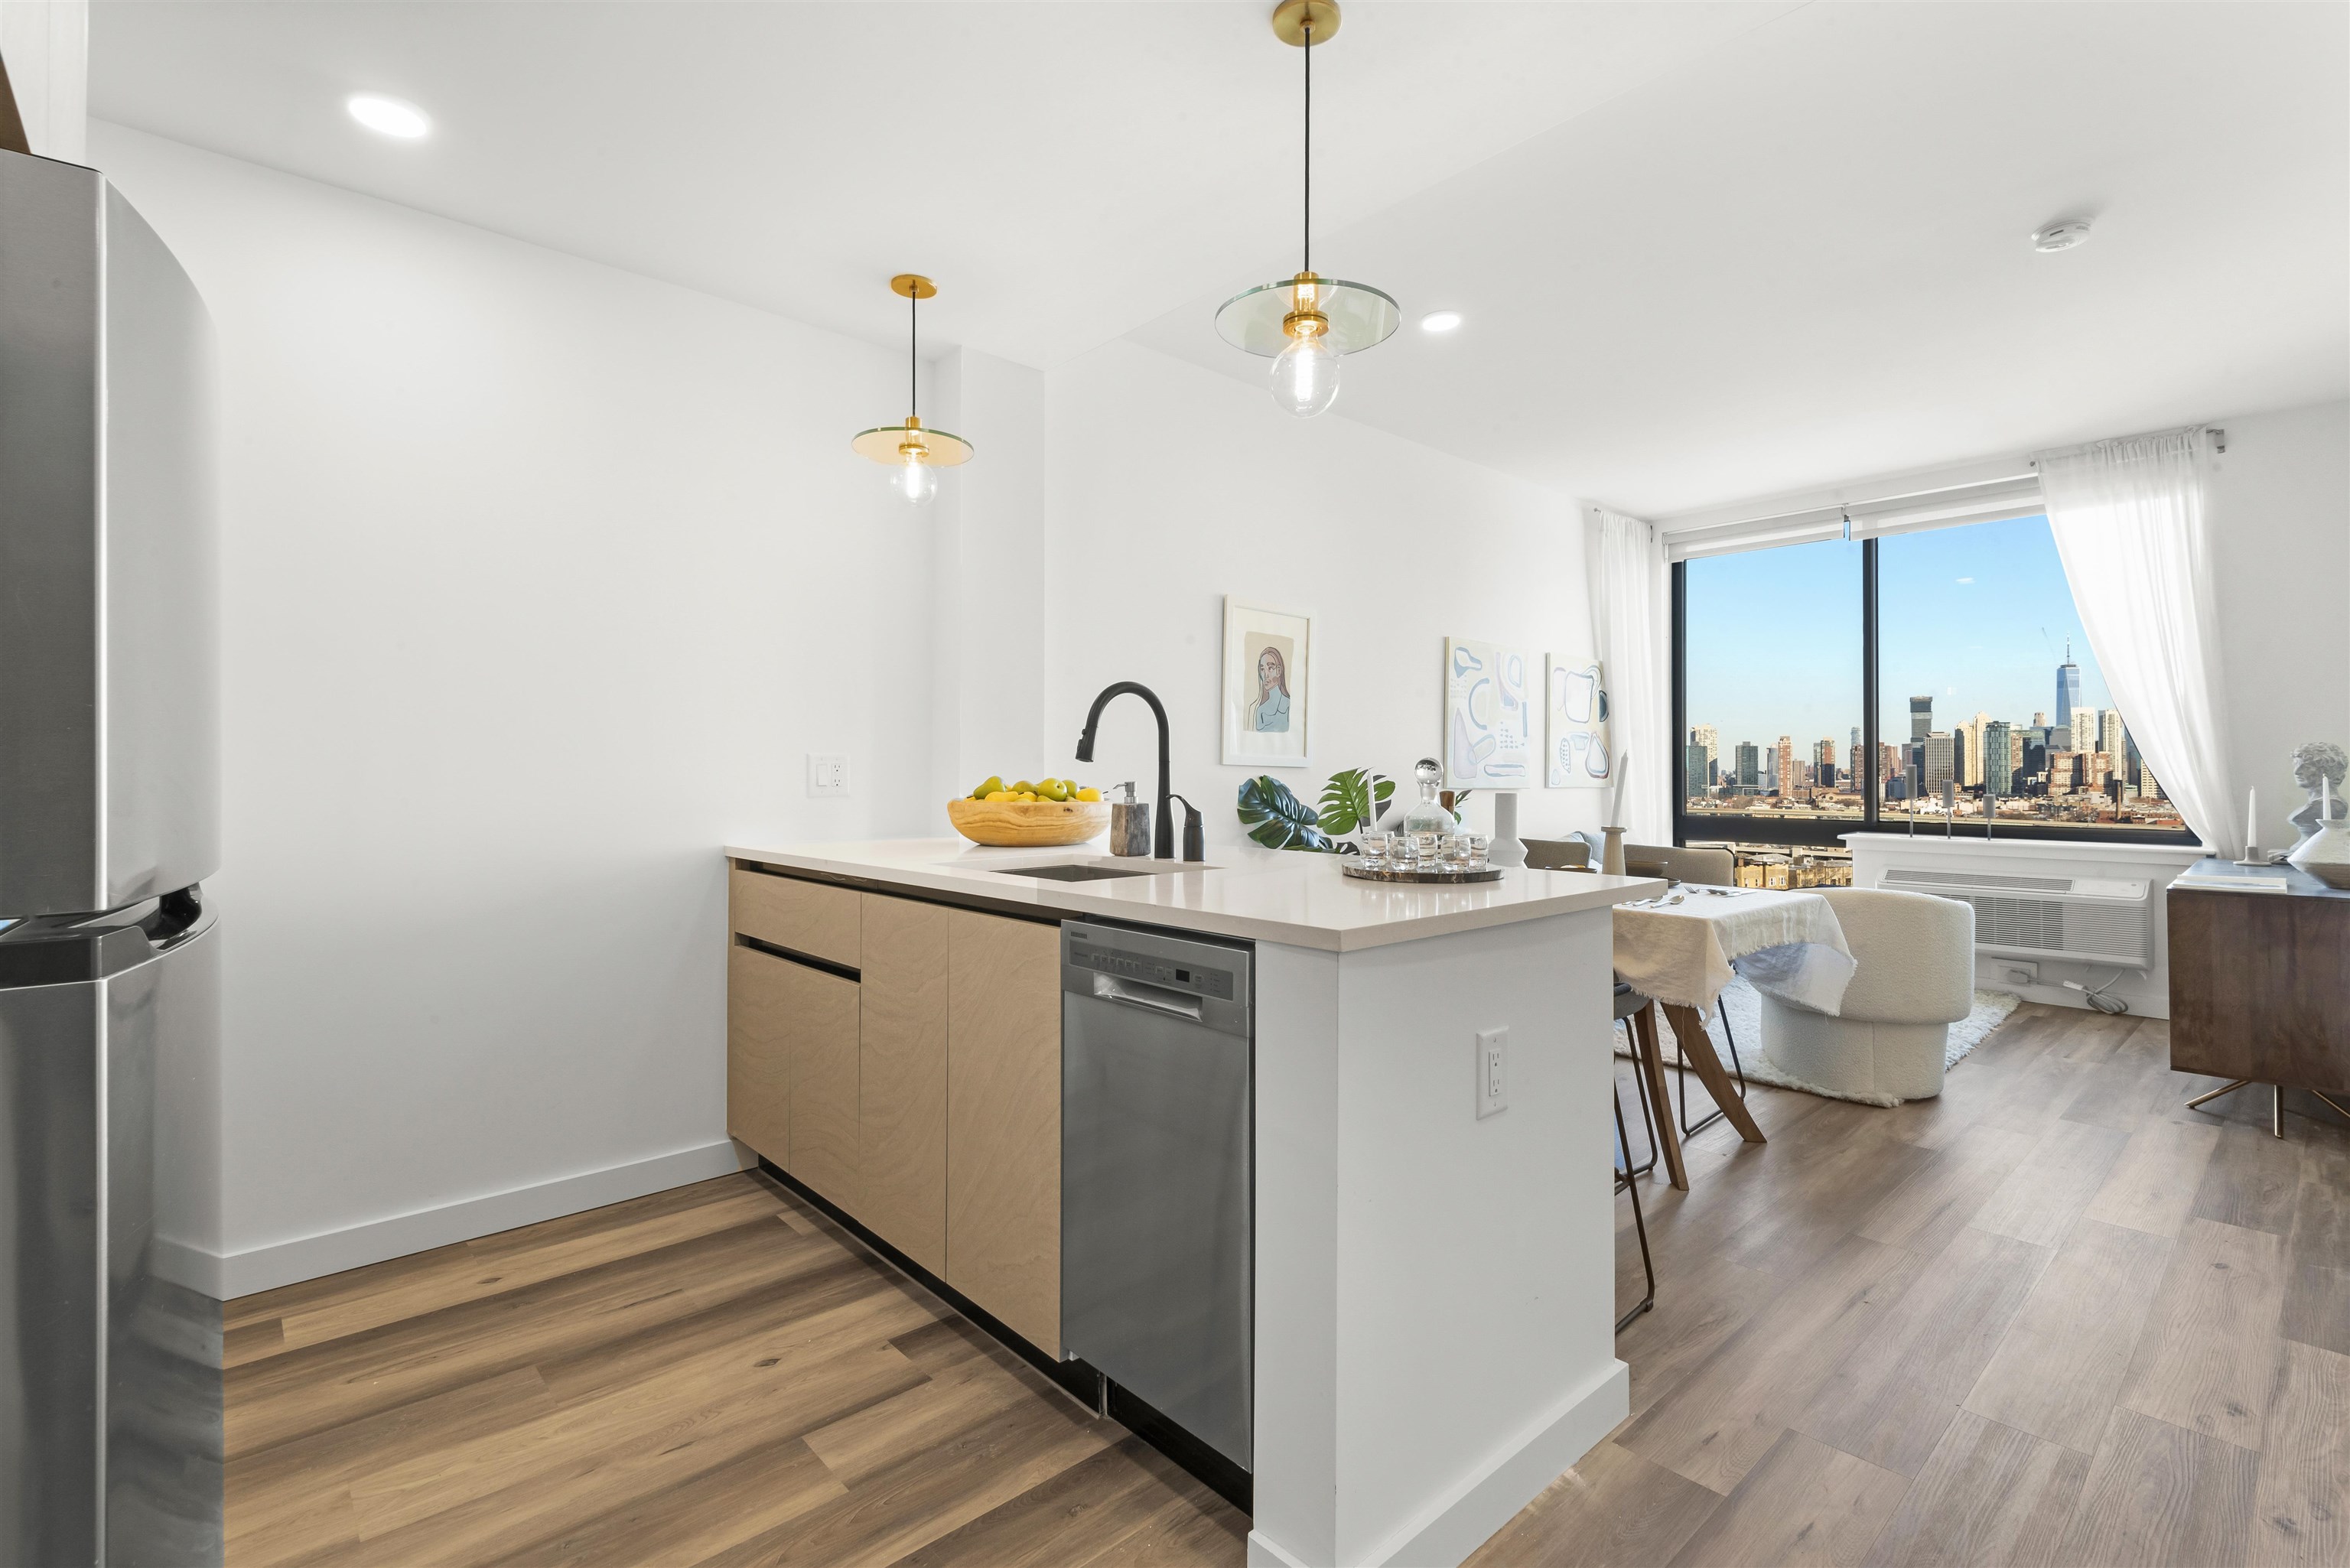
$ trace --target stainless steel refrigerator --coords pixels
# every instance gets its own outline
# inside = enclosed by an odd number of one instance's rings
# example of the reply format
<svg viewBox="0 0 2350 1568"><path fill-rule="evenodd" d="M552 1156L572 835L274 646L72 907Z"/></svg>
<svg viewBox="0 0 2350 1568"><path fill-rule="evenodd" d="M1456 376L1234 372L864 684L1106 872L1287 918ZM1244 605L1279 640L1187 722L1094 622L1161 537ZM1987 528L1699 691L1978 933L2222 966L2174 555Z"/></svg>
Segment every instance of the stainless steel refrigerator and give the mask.
<svg viewBox="0 0 2350 1568"><path fill-rule="evenodd" d="M218 940L198 884L219 868L218 643L210 322L196 291L166 246L99 173L72 164L0 151L0 1563L16 1565L219 1563L222 1554L221 1337L219 1303L157 1273L158 1221L214 1211L215 1199L190 1190L217 1107Z"/></svg>

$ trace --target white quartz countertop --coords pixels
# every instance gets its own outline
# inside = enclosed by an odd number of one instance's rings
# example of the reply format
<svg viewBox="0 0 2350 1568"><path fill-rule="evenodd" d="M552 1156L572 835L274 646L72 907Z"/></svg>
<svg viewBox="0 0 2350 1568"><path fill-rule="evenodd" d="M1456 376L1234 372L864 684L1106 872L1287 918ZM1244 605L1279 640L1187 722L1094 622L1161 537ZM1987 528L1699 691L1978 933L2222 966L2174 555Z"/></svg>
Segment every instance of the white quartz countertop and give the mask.
<svg viewBox="0 0 2350 1568"><path fill-rule="evenodd" d="M1055 849L994 849L953 838L783 846L727 845L723 853L732 859L926 892L965 895L1082 918L1094 917L1342 952L1607 907L1665 890L1659 880L1512 867L1493 883L1451 885L1376 884L1342 877L1337 856L1219 846L1200 864L1108 857L1094 844ZM1150 874L1077 883L1010 875L1013 868L1069 862L1153 869Z"/></svg>

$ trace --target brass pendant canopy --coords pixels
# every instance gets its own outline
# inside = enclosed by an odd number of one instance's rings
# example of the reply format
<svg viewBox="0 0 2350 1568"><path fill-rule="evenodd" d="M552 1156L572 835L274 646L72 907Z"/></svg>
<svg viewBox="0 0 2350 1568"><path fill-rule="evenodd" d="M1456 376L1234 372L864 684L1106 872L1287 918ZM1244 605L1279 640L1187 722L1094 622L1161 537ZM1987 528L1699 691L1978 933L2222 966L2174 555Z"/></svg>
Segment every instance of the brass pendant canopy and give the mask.
<svg viewBox="0 0 2350 1568"><path fill-rule="evenodd" d="M1341 21L1340 8L1335 0L1282 0L1273 14L1272 24L1276 36L1293 47L1305 45L1307 24L1311 24L1313 42L1325 45L1336 36Z"/></svg>

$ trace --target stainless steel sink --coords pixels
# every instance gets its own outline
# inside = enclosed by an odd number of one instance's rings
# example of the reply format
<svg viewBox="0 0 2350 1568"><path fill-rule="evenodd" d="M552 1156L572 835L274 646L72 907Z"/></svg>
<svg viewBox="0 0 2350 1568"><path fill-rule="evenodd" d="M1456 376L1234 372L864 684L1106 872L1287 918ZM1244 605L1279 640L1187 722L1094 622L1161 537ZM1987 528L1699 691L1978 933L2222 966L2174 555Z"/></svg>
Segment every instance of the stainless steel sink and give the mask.
<svg viewBox="0 0 2350 1568"><path fill-rule="evenodd" d="M1152 875L1161 867L1148 866L1135 867L1113 867L1089 863L1073 862L998 869L996 874L1068 882L1077 882ZM1163 869L1173 869L1172 864Z"/></svg>

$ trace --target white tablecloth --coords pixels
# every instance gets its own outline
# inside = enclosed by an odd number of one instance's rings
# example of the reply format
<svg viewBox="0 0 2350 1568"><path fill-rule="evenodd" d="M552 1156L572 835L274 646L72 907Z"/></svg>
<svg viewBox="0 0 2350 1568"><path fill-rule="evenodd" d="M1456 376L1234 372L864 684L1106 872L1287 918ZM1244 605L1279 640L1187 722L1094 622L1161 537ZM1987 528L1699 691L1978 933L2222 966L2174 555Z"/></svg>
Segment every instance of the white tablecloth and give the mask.
<svg viewBox="0 0 2350 1568"><path fill-rule="evenodd" d="M1734 973L1783 1000L1827 1014L1836 1013L1856 966L1830 902L1814 892L1734 889L1728 898L1677 886L1656 905L1617 905L1614 914L1614 968L1635 989L1657 1000L1709 1012Z"/></svg>

